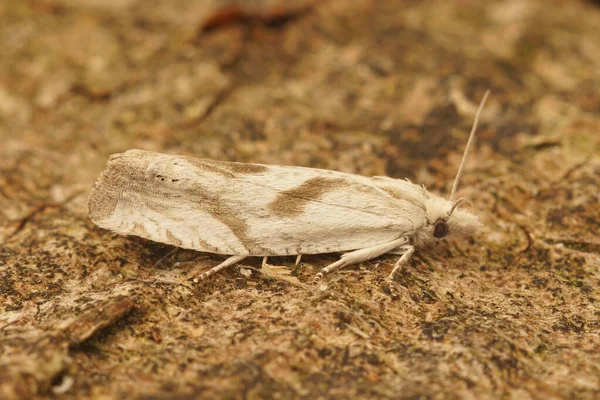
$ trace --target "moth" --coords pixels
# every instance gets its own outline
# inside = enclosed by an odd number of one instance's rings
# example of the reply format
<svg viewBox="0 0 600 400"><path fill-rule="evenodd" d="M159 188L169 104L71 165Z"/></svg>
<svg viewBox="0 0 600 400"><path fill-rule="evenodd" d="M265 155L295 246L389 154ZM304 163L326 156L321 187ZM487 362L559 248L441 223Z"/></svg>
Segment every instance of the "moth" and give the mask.
<svg viewBox="0 0 600 400"><path fill-rule="evenodd" d="M110 156L105 170L101 173L92 190L88 202L90 219L99 226L122 235L132 235L183 248L229 256L225 261L199 275L197 279L204 279L250 256L262 257L296 255L298 264L302 255L338 252L344 253L339 260L323 268L317 275L317 279L339 268L373 259L387 253L400 254L388 278L392 279L397 272L411 257L415 249L445 237L474 234L481 226L476 215L459 207L466 199L453 200L488 92L480 103L449 198L445 199L410 181L377 176L369 177L322 169L219 161L165 154L135 149Z"/></svg>

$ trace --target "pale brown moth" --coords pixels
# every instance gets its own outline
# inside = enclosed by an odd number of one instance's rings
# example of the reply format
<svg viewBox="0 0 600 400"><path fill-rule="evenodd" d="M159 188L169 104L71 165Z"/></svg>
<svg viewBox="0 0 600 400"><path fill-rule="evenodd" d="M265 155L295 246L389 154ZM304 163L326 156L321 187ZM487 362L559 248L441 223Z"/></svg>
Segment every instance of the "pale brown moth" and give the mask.
<svg viewBox="0 0 600 400"><path fill-rule="evenodd" d="M121 234L138 236L155 241L184 248L230 256L225 261L200 275L198 279L203 279L250 256L262 257L296 255L298 263L302 254L344 252L340 259L321 270L317 277L342 267L372 259L387 253L402 254L389 275L390 279L411 256L416 248L449 235L473 234L481 225L474 214L458 208L464 199L453 200L485 99L488 95L487 91L478 110L449 199L444 199L409 181L383 177L367 177L323 169L217 161L138 150L132 150L112 155L89 196L89 217L99 226Z"/></svg>

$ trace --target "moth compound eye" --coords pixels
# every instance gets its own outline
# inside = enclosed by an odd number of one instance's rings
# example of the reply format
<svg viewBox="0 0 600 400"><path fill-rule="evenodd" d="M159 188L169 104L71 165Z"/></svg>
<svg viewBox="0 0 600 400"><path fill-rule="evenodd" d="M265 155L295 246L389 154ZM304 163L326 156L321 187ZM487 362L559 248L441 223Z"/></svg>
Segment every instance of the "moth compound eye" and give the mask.
<svg viewBox="0 0 600 400"><path fill-rule="evenodd" d="M447 223L444 221L437 221L434 226L433 235L434 237L438 238L442 238L447 235L449 231L449 227Z"/></svg>

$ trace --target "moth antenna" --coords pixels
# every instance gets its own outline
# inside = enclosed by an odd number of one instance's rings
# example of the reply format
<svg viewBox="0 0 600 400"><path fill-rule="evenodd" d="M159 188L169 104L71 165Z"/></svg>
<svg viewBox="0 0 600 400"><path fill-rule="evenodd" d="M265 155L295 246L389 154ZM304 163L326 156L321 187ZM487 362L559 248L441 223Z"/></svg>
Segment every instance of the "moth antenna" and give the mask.
<svg viewBox="0 0 600 400"><path fill-rule="evenodd" d="M459 198L452 206L452 207L448 213L448 216L451 216L453 212L457 207L460 204L464 202L468 203L472 205L474 205L468 199L464 198Z"/></svg>
<svg viewBox="0 0 600 400"><path fill-rule="evenodd" d="M451 202L456 192L460 178L461 178L468 153L478 125L480 115L488 96L491 91L487 90L484 95L477 110L471 132L466 145L459 168L452 186L450 197ZM454 208L458 202L452 207Z"/></svg>

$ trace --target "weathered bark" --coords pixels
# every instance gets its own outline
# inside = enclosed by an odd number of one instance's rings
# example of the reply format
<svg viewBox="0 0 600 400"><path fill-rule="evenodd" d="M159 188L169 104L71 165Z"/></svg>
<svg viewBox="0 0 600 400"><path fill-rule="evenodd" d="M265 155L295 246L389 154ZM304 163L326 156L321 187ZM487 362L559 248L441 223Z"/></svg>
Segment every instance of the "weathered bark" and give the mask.
<svg viewBox="0 0 600 400"><path fill-rule="evenodd" d="M55 395L66 398L170 397L225 398L501 398L597 398L600 394L599 264L600 260L600 9L594 2L529 0L472 2L422 1L266 1L10 0L0 4L0 388L2 399ZM337 272L317 285L311 282L318 269L335 259L336 255L306 256L298 267L290 257L273 260L289 269L260 269L260 260L251 260L198 285L175 283L198 263L214 266L223 258L184 250L166 256L173 248L141 239L116 236L95 226L87 217L86 195L111 153L136 148L226 160L308 166L408 179L447 194L479 100L486 89L493 91L458 195L470 199L487 228L471 240L445 241L415 257L390 286L384 282L397 256L388 256Z"/></svg>

